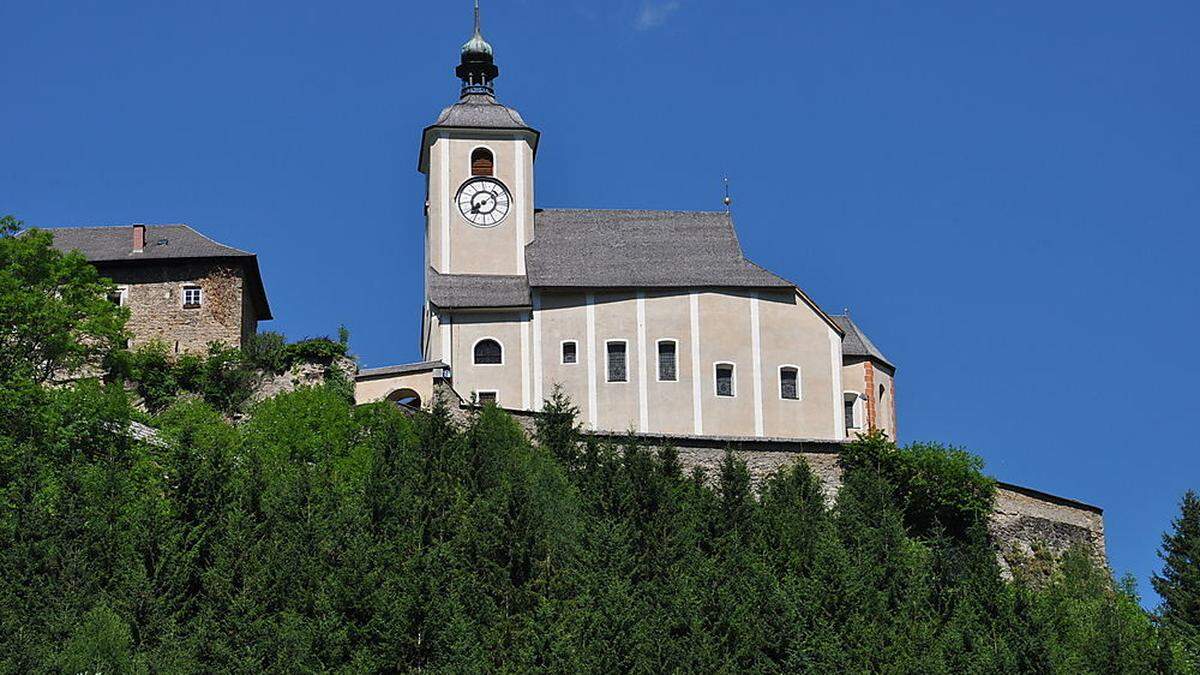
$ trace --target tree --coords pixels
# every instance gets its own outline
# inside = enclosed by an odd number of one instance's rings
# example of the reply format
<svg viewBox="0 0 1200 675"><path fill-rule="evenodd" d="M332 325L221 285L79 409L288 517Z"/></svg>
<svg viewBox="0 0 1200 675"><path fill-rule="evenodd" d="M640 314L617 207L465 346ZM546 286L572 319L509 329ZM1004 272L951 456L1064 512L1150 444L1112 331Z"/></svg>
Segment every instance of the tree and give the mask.
<svg viewBox="0 0 1200 675"><path fill-rule="evenodd" d="M107 296L115 289L78 253L63 254L52 247L52 234L34 229L21 232L22 223L11 216L4 216L0 221L0 381L11 382L18 377L43 382L89 365L99 366L104 356L123 346L127 311L108 301Z"/></svg>
<svg viewBox="0 0 1200 675"><path fill-rule="evenodd" d="M1200 657L1200 499L1194 491L1189 490L1183 497L1180 504L1180 516L1172 522L1172 532L1164 534L1160 556L1164 562L1162 573L1153 575L1152 580L1153 587L1163 599L1161 614L1164 624L1183 641L1195 659Z"/></svg>

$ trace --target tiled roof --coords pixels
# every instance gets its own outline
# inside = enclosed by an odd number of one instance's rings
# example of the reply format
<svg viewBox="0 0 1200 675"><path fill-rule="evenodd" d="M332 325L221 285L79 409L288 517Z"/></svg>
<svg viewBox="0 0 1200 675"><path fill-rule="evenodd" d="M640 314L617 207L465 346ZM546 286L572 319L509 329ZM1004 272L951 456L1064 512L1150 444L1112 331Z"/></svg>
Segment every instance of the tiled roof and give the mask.
<svg viewBox="0 0 1200 675"><path fill-rule="evenodd" d="M517 275L441 274L430 268L427 272L427 284L430 302L441 308L487 308L528 306L530 302L530 290L525 276Z"/></svg>
<svg viewBox="0 0 1200 675"><path fill-rule="evenodd" d="M546 209L534 212L535 239L525 250L529 285L535 287L751 287L795 287L791 283L767 271L745 258L737 238L730 215L723 212Z"/></svg>
<svg viewBox="0 0 1200 675"><path fill-rule="evenodd" d="M150 261L167 262L174 260L214 258L240 258L246 266L250 289L259 320L273 319L255 254L219 243L184 224L165 224L161 225L145 225L145 243L142 253L133 252L133 225L40 228L53 234L53 247L64 252L77 250L91 262L100 264L137 263Z"/></svg>
<svg viewBox="0 0 1200 675"><path fill-rule="evenodd" d="M79 250L89 261L97 262L182 258L231 257L254 257L251 253L216 242L184 224L146 225L144 252L134 253L132 247L133 225L116 226L43 228L54 235L54 247L62 251Z"/></svg>
<svg viewBox="0 0 1200 675"><path fill-rule="evenodd" d="M439 360L389 366L367 369L361 369L356 375L356 380L370 379L378 377L399 375L429 371L447 368L447 364Z"/></svg>
<svg viewBox="0 0 1200 675"><path fill-rule="evenodd" d="M836 315L831 317L841 327L845 334L842 345L843 356L855 356L873 358L894 369L895 367L851 319L848 315Z"/></svg>
<svg viewBox="0 0 1200 675"><path fill-rule="evenodd" d="M531 129L517 111L497 102L494 97L483 94L471 94L465 96L454 104L443 109L433 127L472 128Z"/></svg>

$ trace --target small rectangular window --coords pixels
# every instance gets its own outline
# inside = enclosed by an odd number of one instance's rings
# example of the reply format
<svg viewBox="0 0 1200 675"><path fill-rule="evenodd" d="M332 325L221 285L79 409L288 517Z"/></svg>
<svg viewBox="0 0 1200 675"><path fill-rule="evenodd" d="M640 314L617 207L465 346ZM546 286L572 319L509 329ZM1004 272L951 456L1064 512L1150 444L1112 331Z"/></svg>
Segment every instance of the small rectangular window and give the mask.
<svg viewBox="0 0 1200 675"><path fill-rule="evenodd" d="M197 286L185 286L183 289L183 306L186 308L197 308L201 306L202 298L202 294L201 287Z"/></svg>
<svg viewBox="0 0 1200 675"><path fill-rule="evenodd" d="M847 393L844 398L844 406L845 424L847 429L855 429L859 427L857 416L857 406L858 398L857 394Z"/></svg>
<svg viewBox="0 0 1200 675"><path fill-rule="evenodd" d="M479 405L496 405L498 400L498 392L494 391L476 391L476 400Z"/></svg>
<svg viewBox="0 0 1200 675"><path fill-rule="evenodd" d="M562 364L577 364L577 343L573 341L562 342Z"/></svg>
<svg viewBox="0 0 1200 675"><path fill-rule="evenodd" d="M627 382L626 344L624 342L609 342L607 345L607 382Z"/></svg>
<svg viewBox="0 0 1200 675"><path fill-rule="evenodd" d="M659 381L677 381L677 372L676 343L673 341L660 341L658 344L658 377Z"/></svg>
<svg viewBox="0 0 1200 675"><path fill-rule="evenodd" d="M794 400L799 399L798 372L797 368L785 367L780 369L780 398Z"/></svg>
<svg viewBox="0 0 1200 675"><path fill-rule="evenodd" d="M127 287L117 287L114 291L108 294L108 300L118 307L126 305L127 293Z"/></svg>
<svg viewBox="0 0 1200 675"><path fill-rule="evenodd" d="M730 364L718 364L715 366L716 384L716 395L720 397L732 397L735 395L734 384L734 367Z"/></svg>

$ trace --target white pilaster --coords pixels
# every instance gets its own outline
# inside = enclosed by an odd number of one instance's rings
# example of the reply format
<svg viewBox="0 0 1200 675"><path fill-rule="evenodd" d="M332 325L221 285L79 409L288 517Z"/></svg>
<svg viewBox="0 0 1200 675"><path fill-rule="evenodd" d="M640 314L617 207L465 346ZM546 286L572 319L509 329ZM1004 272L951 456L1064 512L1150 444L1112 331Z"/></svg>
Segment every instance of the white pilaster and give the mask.
<svg viewBox="0 0 1200 675"><path fill-rule="evenodd" d="M637 343L639 370L638 377L639 409L639 430L645 432L649 430L648 417L647 361L646 338L645 295L644 291L638 291L636 300L637 318Z"/></svg>
<svg viewBox="0 0 1200 675"><path fill-rule="evenodd" d="M590 428L597 429L598 425L596 369L595 338L595 294L589 291L586 295L586 328L587 374L588 420Z"/></svg>
<svg viewBox="0 0 1200 675"><path fill-rule="evenodd" d="M698 435L703 434L702 405L702 382L705 375L701 370L700 351L700 330L698 300L698 293L694 291L689 294L690 312L690 337L692 365L694 433Z"/></svg>
<svg viewBox="0 0 1200 675"><path fill-rule="evenodd" d="M752 371L755 436L764 436L761 349L759 311L759 298L757 292L750 292L750 316L752 343Z"/></svg>

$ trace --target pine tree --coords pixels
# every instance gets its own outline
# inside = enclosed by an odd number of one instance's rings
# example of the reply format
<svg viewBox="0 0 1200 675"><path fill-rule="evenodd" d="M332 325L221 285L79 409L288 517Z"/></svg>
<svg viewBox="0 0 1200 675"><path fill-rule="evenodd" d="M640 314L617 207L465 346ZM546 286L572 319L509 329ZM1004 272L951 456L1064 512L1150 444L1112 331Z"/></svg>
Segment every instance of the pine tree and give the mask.
<svg viewBox="0 0 1200 675"><path fill-rule="evenodd" d="M1181 515L1171 523L1173 532L1163 534L1163 543L1160 555L1164 562L1162 573L1153 575L1152 580L1153 587L1163 599L1161 614L1164 624L1181 639L1195 656L1200 657L1200 499L1194 491L1189 490L1181 500Z"/></svg>

